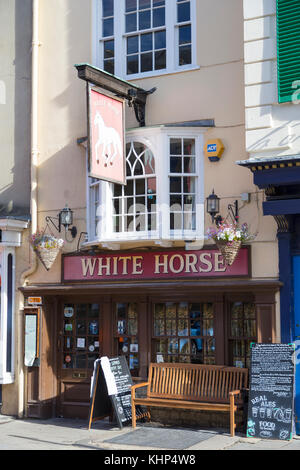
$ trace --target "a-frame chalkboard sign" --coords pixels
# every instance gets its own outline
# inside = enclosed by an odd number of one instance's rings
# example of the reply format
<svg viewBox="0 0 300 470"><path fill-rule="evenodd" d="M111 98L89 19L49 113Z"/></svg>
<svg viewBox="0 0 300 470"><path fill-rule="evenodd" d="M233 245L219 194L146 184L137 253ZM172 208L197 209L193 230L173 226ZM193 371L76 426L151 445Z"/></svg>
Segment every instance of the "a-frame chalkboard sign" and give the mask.
<svg viewBox="0 0 300 470"><path fill-rule="evenodd" d="M93 422L105 418L114 414L117 420L119 426L122 430L123 424L130 422L132 417L131 408L131 387L133 383L129 368L125 356L108 359L107 357L95 360L94 371L91 384L90 409L89 412L89 430Z"/></svg>
<svg viewBox="0 0 300 470"><path fill-rule="evenodd" d="M251 343L250 385L248 406L247 437L254 437L270 439L291 440L293 433L294 395L294 384L295 366L294 362L295 344L259 344Z"/></svg>

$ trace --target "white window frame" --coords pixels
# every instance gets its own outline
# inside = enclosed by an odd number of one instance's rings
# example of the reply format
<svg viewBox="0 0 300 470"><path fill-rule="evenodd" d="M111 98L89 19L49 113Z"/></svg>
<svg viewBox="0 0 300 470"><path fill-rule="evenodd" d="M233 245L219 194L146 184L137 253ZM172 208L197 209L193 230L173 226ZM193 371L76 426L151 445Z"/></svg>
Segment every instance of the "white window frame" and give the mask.
<svg viewBox="0 0 300 470"><path fill-rule="evenodd" d="M114 35L106 38L102 38L102 27L101 23L102 17L102 0L94 0L93 7L93 65L101 69L104 69L103 45L103 41L114 39L114 75L126 80L134 80L140 78L144 78L172 73L198 69L196 43L196 12L196 0L190 0L190 21L179 23L177 21L177 2L174 0L165 0L166 4L166 22L165 27L160 27L134 32L138 35L166 28L166 45L167 57L165 69L156 70L134 74L127 74L126 68L126 38L129 33L125 33L125 0L117 0L117 9L115 0L114 17ZM179 27L187 23L191 25L192 46L191 47L191 64L183 65L178 65L179 49L179 44L178 33Z"/></svg>
<svg viewBox="0 0 300 470"><path fill-rule="evenodd" d="M98 224L98 236L95 236L95 223L92 210L93 201L89 190L87 203L89 216L88 221L88 242L83 245L105 245L113 242L117 243L138 242L154 242L159 244L165 241L191 241L196 242L204 240L204 158L203 152L205 128L169 127L160 126L138 128L128 131L126 137L127 141L136 141L145 144L153 153L155 160L155 169L157 193L157 230L149 232L133 232L119 233L113 232L112 203L112 184L105 181L98 181L100 205L97 212L100 218ZM170 138L182 138L195 139L196 172L196 226L195 230L170 230L170 194L169 190L170 184L170 169L169 146ZM90 179L87 186L90 187Z"/></svg>

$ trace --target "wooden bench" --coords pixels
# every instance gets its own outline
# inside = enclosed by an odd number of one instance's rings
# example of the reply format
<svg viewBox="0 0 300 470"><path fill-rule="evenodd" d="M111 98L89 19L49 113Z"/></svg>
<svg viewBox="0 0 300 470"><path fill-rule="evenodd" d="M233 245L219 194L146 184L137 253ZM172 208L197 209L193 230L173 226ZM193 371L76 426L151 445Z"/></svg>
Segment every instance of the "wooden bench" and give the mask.
<svg viewBox="0 0 300 470"><path fill-rule="evenodd" d="M148 407L166 407L175 409L204 410L221 411L230 413L230 432L233 437L235 433L235 412L244 405L242 390L248 388L248 369L213 365L162 363L150 363L148 381L134 385L131 389L132 411L132 427L136 427L136 419L147 416L150 420L150 415ZM147 386L147 393L145 397L136 397L136 389ZM136 412L136 405L147 406L147 413Z"/></svg>

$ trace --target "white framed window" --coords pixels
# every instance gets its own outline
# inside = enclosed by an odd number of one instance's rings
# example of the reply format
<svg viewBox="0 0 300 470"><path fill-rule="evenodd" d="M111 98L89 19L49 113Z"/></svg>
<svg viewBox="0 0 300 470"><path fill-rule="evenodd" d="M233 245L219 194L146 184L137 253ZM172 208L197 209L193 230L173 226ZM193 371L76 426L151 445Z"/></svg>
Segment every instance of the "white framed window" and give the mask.
<svg viewBox="0 0 300 470"><path fill-rule="evenodd" d="M196 0L93 0L96 2L94 13L96 17L95 26L95 46L94 60L97 67L122 78L132 79L189 69L196 67Z"/></svg>
<svg viewBox="0 0 300 470"><path fill-rule="evenodd" d="M14 341L15 322L14 317L14 300L15 278L15 249L8 247L0 247L0 270L1 274L0 299L0 384L8 384L14 382L14 371L15 365L14 350L15 346Z"/></svg>
<svg viewBox="0 0 300 470"><path fill-rule="evenodd" d="M89 177L89 219L88 244L97 244L113 242L125 243L129 241L162 243L162 241L190 240L195 241L204 239L204 185L203 162L203 128L171 128L161 126L139 128L127 132L127 139L126 186L95 180Z"/></svg>

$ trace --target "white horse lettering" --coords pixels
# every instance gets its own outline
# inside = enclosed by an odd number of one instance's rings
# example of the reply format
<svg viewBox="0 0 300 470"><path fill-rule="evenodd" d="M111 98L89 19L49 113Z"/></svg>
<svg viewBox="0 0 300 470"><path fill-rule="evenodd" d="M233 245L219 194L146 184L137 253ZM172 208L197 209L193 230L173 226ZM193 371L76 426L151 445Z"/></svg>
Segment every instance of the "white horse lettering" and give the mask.
<svg viewBox="0 0 300 470"><path fill-rule="evenodd" d="M104 161L104 166L108 166L108 162L111 166L119 151L119 155L122 155L122 146L119 134L114 128L110 127L106 127L103 119L100 113L97 111L94 121L94 125L98 125L98 140L95 145L95 151L96 155L97 163L99 163L99 158L98 154L99 146L102 145L102 152L101 156Z"/></svg>

